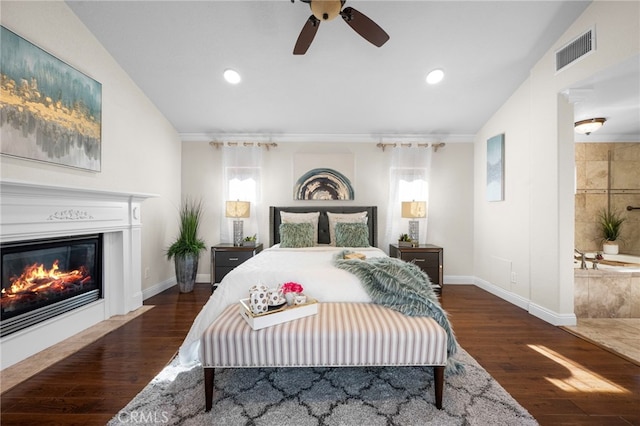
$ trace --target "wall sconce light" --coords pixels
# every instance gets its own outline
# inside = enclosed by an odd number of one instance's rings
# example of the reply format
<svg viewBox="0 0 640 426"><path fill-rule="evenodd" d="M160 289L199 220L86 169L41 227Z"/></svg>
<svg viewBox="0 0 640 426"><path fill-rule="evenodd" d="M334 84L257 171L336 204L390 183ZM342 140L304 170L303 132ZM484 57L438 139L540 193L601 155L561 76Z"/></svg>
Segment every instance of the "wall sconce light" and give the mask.
<svg viewBox="0 0 640 426"><path fill-rule="evenodd" d="M602 127L607 120L604 118L593 118L579 121L574 123L574 128L577 133L584 134L588 135L593 132L596 131Z"/></svg>
<svg viewBox="0 0 640 426"><path fill-rule="evenodd" d="M411 201L409 202L402 202L402 217L411 219L409 222L409 236L414 243L419 244L419 221L415 219L426 218L426 201Z"/></svg>
<svg viewBox="0 0 640 426"><path fill-rule="evenodd" d="M243 239L243 222L240 218L246 218L250 217L250 202L236 200L238 201L226 201L226 217L234 218L233 224L234 242L234 246L241 246Z"/></svg>

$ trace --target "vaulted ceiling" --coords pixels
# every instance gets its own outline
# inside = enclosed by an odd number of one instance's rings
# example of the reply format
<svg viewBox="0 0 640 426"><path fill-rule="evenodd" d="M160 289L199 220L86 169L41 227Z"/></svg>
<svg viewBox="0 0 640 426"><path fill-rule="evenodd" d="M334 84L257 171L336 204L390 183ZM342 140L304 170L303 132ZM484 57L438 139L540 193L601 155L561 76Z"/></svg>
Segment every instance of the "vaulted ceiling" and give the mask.
<svg viewBox="0 0 640 426"><path fill-rule="evenodd" d="M322 23L306 55L292 55L296 40L311 11L307 3L284 0L243 1L67 1L69 6L165 116L186 139L218 134L256 134L272 136L337 135L343 139L384 135L429 135L446 140L469 140L527 77L531 68L590 3L585 1L349 1L344 5L353 7L373 20L389 34L390 40L379 48L366 41L339 18ZM443 68L446 77L439 85L425 84L426 73L435 68ZM241 73L242 81L236 85L227 84L222 75L228 67Z"/></svg>

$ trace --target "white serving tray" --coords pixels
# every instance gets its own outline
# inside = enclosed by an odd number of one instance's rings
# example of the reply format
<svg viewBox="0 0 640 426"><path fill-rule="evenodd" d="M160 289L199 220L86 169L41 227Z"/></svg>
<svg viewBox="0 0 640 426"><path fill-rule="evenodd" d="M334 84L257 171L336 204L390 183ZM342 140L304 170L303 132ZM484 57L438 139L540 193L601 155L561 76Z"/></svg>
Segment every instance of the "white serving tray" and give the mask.
<svg viewBox="0 0 640 426"><path fill-rule="evenodd" d="M253 330L257 330L278 324L294 320L300 318L317 314L318 310L318 305L317 300L308 298L305 304L289 306L286 305L277 310L261 314L253 314L249 307L249 299L240 299L240 314L246 321L250 325Z"/></svg>

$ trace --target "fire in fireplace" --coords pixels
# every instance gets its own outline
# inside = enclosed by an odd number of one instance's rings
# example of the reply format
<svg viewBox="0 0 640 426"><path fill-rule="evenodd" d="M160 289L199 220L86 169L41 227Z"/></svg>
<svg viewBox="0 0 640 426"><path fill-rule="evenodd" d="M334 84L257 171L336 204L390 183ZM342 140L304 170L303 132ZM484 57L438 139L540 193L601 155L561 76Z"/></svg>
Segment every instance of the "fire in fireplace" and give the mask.
<svg viewBox="0 0 640 426"><path fill-rule="evenodd" d="M0 327L0 336L7 335L102 298L102 235L95 235L8 243L2 245L0 252L2 269L1 274L2 282L0 304L1 308Z"/></svg>

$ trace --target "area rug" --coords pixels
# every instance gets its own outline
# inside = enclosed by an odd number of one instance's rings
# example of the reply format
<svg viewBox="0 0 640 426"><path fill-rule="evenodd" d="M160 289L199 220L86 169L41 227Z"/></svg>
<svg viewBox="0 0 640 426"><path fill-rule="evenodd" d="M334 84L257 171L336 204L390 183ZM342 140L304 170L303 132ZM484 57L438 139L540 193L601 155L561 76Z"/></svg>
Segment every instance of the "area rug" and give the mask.
<svg viewBox="0 0 640 426"><path fill-rule="evenodd" d="M445 377L445 384L442 411L435 408L432 369L428 367L284 368L216 369L213 407L210 413L205 412L203 374L200 366L188 369L179 366L175 359L157 376L123 409L110 421L108 425L141 424L201 425L280 425L284 426L339 425L387 426L392 425L537 425L536 420L505 391L467 352L460 348L456 357L465 367L465 373Z"/></svg>

